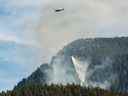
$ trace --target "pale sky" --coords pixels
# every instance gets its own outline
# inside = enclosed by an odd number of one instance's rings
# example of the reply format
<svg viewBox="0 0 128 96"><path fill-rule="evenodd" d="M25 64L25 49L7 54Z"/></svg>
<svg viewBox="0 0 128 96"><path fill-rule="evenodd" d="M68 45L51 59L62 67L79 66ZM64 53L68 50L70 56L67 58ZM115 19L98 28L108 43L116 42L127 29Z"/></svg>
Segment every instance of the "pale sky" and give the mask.
<svg viewBox="0 0 128 96"><path fill-rule="evenodd" d="M48 62L50 60L51 56L58 52L63 46L74 40L81 38L107 37L128 36L128 26L127 28L128 22L128 0L0 0L0 53L1 51L0 60L0 90L11 89L18 82L24 77L28 76L31 72L35 70L38 66L44 62ZM54 10L59 8L64 8L64 11L57 13L54 12Z"/></svg>

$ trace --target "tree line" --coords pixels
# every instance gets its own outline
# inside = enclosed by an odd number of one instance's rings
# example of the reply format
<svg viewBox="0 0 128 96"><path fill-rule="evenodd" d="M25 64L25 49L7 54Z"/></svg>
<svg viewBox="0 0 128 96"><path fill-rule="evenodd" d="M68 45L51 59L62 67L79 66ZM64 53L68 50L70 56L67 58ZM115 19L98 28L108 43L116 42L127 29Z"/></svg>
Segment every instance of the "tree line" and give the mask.
<svg viewBox="0 0 128 96"><path fill-rule="evenodd" d="M32 84L27 84L19 87L15 87L12 91L1 92L0 95L1 96L128 96L128 94L118 93L113 92L106 90L105 90L98 88L80 87L82 86L78 85L72 84L70 86L70 84L63 86L65 85L57 85L51 84L53 85L48 85Z"/></svg>

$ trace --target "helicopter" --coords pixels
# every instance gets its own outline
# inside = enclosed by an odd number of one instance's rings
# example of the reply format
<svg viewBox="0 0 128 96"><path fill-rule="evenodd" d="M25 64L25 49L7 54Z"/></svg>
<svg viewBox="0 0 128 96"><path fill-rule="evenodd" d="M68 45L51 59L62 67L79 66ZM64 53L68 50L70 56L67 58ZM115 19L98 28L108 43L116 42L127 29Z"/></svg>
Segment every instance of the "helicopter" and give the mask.
<svg viewBox="0 0 128 96"><path fill-rule="evenodd" d="M56 9L53 11L58 12L64 11L64 8L58 8L60 9Z"/></svg>

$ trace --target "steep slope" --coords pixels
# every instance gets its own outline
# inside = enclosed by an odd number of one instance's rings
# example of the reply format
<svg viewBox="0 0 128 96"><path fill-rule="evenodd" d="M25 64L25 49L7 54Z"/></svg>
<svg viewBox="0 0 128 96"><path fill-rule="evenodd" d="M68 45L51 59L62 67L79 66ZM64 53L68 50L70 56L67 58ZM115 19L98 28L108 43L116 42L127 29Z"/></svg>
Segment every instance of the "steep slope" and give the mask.
<svg viewBox="0 0 128 96"><path fill-rule="evenodd" d="M115 91L127 91L128 89L127 84L128 86L128 69L127 65L128 61L127 56L128 58L128 39L127 37L123 37L121 38L105 38L87 39L83 39L77 40L66 46L60 51L58 53L56 57L53 61L53 65L55 66L56 65L56 61L59 57L60 59L58 63L62 65L63 66L68 66L68 70L70 70L73 68L69 66L74 64L72 63L74 62L68 62L70 61L72 56L76 57L79 61L84 62L80 64L87 64L88 66L89 67L84 67L82 68L86 68L87 72L85 73L80 73L86 75L84 84L87 86L91 86L93 87L97 86L106 89L111 89ZM68 74L62 76L71 78L70 77ZM62 77L63 81L67 81L68 80L63 78ZM65 67L66 72L65 73L67 72L67 69ZM65 69L62 67L61 67L61 69ZM60 77L59 79L61 79ZM72 82L74 82L73 80ZM78 83L77 81L76 83Z"/></svg>
<svg viewBox="0 0 128 96"><path fill-rule="evenodd" d="M50 75L51 72L52 74L52 68L47 64L43 64L38 68L36 68L38 69L34 71L28 78L24 79L20 82L19 82L15 88L16 88L29 84L38 84L42 85L48 83L51 79L49 75Z"/></svg>
<svg viewBox="0 0 128 96"><path fill-rule="evenodd" d="M80 39L73 42L64 47L63 49L59 51L57 55L53 57L50 64L49 65L52 70L50 72L46 72L50 74L51 75L47 75L50 80L45 80L47 82L41 82L44 83L56 83L54 84L63 83L61 84L74 83L79 84L81 83L81 78L83 78L82 76L86 79L82 79L84 81L82 85L95 87L97 86L106 89L110 89L114 91L119 91L124 92L128 91L128 86L127 88L128 82L128 69L127 65L128 61L128 39L127 37L123 37L121 38L106 38L86 39ZM45 79L45 74L44 74L41 76L37 74L35 78L40 78L40 80L43 80L44 77ZM35 83L39 81L38 80L36 81L35 79L31 78ZM42 74L45 70L46 69L41 69ZM73 61L72 58L73 56L76 60ZM79 65L84 67L82 67L80 67L84 69L80 69ZM77 69L76 66L73 64L77 64ZM83 65L85 64L86 65L85 68ZM86 67L86 71L81 71L84 70L85 70ZM78 61L79 62L74 62L74 61ZM85 74L84 75L80 75L83 74Z"/></svg>

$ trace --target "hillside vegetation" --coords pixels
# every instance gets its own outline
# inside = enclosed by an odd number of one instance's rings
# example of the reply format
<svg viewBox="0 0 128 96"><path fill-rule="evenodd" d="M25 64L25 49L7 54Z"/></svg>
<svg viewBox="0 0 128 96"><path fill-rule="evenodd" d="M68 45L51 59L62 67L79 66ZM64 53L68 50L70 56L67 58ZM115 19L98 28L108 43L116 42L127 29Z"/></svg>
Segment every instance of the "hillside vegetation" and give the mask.
<svg viewBox="0 0 128 96"><path fill-rule="evenodd" d="M75 84L63 86L64 85L45 85L31 84L27 84L21 87L15 87L13 91L9 91L0 93L0 96L128 96L128 94L126 94L116 93L100 89L101 88L90 88L82 87L78 85L73 85Z"/></svg>

